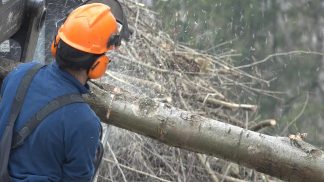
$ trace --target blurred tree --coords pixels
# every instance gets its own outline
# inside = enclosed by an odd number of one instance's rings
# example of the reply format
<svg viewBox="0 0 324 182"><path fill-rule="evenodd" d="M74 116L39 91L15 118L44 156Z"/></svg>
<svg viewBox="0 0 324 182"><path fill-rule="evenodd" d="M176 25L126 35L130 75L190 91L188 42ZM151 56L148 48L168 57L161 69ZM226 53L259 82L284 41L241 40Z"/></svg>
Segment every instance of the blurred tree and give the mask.
<svg viewBox="0 0 324 182"><path fill-rule="evenodd" d="M272 80L270 88L274 90L278 90L283 92L279 99L261 96L259 99L261 107L260 112L263 117L274 117L280 120L281 126L278 131L279 133L295 118L299 115L304 103L301 99L309 95L307 107L302 115L308 117L298 117L293 126L286 132L293 132L300 130L309 132L312 140L317 138L318 144L324 144L324 137L318 133L324 133L323 114L319 108L324 100L324 57L320 53L324 52L323 34L324 26L324 4L322 0L305 1L301 0L287 0L283 1L275 0L249 0L245 1L225 0L203 0L199 1L189 0L170 0L166 1L158 0L153 2L155 10L159 12L162 18L161 26L171 34L178 41L214 54L234 49L243 55L237 59L237 65L249 64L263 59L271 54L287 52L286 56L273 56L265 63L250 69L268 80ZM297 50L307 51L303 55ZM315 52L320 54L311 54Z"/></svg>

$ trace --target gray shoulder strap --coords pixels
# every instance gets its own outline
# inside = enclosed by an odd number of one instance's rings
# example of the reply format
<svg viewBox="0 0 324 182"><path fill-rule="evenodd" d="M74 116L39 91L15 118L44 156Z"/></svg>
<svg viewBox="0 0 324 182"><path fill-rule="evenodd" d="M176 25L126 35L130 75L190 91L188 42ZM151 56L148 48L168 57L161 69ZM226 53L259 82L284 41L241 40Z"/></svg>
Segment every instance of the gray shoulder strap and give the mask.
<svg viewBox="0 0 324 182"><path fill-rule="evenodd" d="M32 67L32 68L28 70L22 79L18 87L17 92L10 109L9 118L5 129L0 142L0 181L7 181L9 180L9 176L7 171L7 167L10 154L10 150L12 142L13 131L13 127L18 116L20 112L26 94L30 84L36 74L43 65L37 64Z"/></svg>
<svg viewBox="0 0 324 182"><path fill-rule="evenodd" d="M23 144L24 140L28 137L39 124L51 113L66 105L74 103L80 103L84 102L83 98L82 98L81 94L77 94L76 93L72 94L69 94L61 96L58 97L51 101L45 106L36 113L33 117L29 119L23 127L18 132L14 134L13 144L12 145L12 149L14 149L18 147Z"/></svg>

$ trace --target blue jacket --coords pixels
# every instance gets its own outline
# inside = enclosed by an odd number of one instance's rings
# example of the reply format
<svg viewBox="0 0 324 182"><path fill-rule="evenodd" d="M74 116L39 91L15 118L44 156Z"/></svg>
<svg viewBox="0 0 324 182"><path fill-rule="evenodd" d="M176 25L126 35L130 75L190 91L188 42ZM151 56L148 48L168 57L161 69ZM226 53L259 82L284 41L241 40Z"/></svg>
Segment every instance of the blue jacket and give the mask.
<svg viewBox="0 0 324 182"><path fill-rule="evenodd" d="M93 161L95 157L96 150L99 144L100 120L86 103L74 103L65 106L54 112L45 119L42 122L26 140L24 144L11 152L9 163L9 172L14 181L29 181L33 182L58 181L90 181L94 172ZM72 93L88 93L88 87L83 85L70 74L60 69L55 62L42 68L35 76L29 88L19 116L14 127L14 131L18 131L26 121L48 102L61 95ZM7 76L2 85L0 94L1 98L0 105L0 137L2 136L10 110L13 99L16 93L17 87L22 77L35 63L26 63L20 65Z"/></svg>

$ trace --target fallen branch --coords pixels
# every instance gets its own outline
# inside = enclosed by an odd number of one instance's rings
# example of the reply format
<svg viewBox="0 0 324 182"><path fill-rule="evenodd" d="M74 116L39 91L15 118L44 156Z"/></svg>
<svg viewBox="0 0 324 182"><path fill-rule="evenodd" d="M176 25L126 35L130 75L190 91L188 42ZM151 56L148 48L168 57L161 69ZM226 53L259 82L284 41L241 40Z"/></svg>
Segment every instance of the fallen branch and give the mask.
<svg viewBox="0 0 324 182"><path fill-rule="evenodd" d="M209 162L207 160L205 155L203 154L201 154L197 153L197 156L200 162L205 168L209 175L210 175L213 182L219 182L219 180L217 176L216 176L214 171L213 170L210 166Z"/></svg>
<svg viewBox="0 0 324 182"><path fill-rule="evenodd" d="M169 145L174 146L201 153L215 156L235 162L282 179L297 181L304 181L310 179L313 181L320 181L324 180L324 161L323 152L316 148L300 140L299 146L291 145L291 141L286 137L274 137L258 133L217 121L201 117L172 107L166 104L156 102L147 98L138 98L130 96L129 93L116 93L115 100L107 100L109 94L92 84L93 95L87 99L90 104L101 117L102 121L158 140ZM111 102L112 102L112 108L104 107ZM110 118L105 117L107 110L110 114ZM316 156L312 154L316 152Z"/></svg>
<svg viewBox="0 0 324 182"><path fill-rule="evenodd" d="M103 158L103 160L112 164L119 165L121 167L136 173L150 177L156 180L158 180L164 182L171 182L171 181L163 179L164 178L160 178L154 175L141 171L135 169L122 164L117 163L107 158Z"/></svg>
<svg viewBox="0 0 324 182"><path fill-rule="evenodd" d="M109 143L110 142L106 142L106 143L103 144L106 145L107 145L109 150L111 153L115 163L117 166L117 167L121 174L124 182L127 182L125 175L123 171L120 166L120 164L117 159Z"/></svg>
<svg viewBox="0 0 324 182"><path fill-rule="evenodd" d="M146 80L140 79L141 78L132 77L115 72L111 71L107 71L106 74L112 78L127 85L135 85L139 86L146 87L153 89L157 92L163 92L165 91L165 87L164 89L163 86L157 83ZM128 81L125 81L126 80Z"/></svg>
<svg viewBox="0 0 324 182"><path fill-rule="evenodd" d="M258 131L264 128L269 127L274 127L276 124L277 123L276 120L270 119L269 120L265 120L258 123L248 128L253 131Z"/></svg>
<svg viewBox="0 0 324 182"><path fill-rule="evenodd" d="M255 105L246 104L242 104L232 103L216 99L210 98L205 98L207 99L203 99L203 102L207 101L206 102L211 104L216 105L227 108L233 110L237 109L241 109L248 110L254 112L257 110L257 106ZM202 100L202 98L198 98L201 100Z"/></svg>
<svg viewBox="0 0 324 182"><path fill-rule="evenodd" d="M317 55L324 56L324 53L313 51L297 50L293 51L287 52L276 53L269 55L265 58L261 60L254 62L250 64L240 66L236 67L236 69L240 69L250 67L252 67L265 62L271 58L281 56L286 56L297 55L306 54Z"/></svg>

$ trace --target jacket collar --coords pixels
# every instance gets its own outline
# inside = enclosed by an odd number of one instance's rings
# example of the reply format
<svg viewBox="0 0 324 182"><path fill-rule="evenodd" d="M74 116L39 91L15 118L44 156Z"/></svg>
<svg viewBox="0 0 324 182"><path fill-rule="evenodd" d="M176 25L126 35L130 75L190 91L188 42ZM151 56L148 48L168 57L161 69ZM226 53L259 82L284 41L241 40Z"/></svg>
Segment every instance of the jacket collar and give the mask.
<svg viewBox="0 0 324 182"><path fill-rule="evenodd" d="M66 71L59 68L58 64L55 62L54 62L49 65L49 66L54 72L55 73L60 77L62 77L70 83L77 88L80 93L83 94L89 93L89 85L87 83L84 85L83 85L72 75Z"/></svg>

